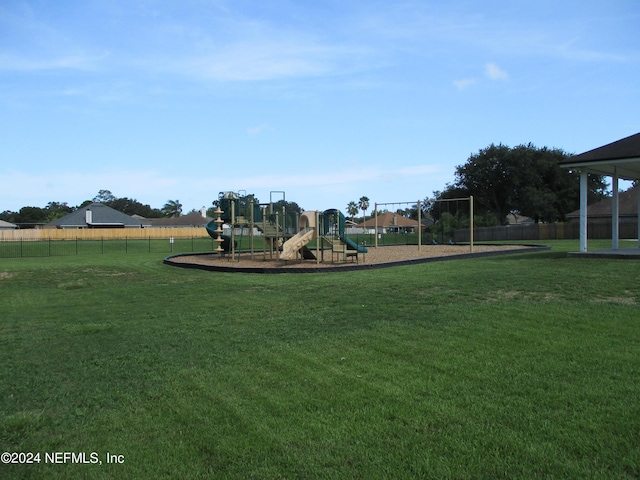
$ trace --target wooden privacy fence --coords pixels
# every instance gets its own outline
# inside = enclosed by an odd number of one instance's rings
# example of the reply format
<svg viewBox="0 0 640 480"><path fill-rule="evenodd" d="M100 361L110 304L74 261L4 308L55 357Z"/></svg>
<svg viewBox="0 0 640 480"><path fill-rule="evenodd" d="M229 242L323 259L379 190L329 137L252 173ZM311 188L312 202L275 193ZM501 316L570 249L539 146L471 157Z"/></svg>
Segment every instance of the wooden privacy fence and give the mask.
<svg viewBox="0 0 640 480"><path fill-rule="evenodd" d="M149 238L158 239L202 237L208 237L208 233L204 227L181 227L179 228L103 228L81 229L35 229L13 230L0 230L0 241L30 241L53 240L80 240L135 239Z"/></svg>

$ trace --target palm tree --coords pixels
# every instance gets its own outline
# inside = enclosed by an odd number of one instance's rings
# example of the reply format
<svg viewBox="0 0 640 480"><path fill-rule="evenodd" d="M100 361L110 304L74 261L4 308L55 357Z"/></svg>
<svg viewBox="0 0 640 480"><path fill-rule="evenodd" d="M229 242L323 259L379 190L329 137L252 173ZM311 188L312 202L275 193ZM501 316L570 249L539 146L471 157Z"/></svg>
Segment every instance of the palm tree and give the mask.
<svg viewBox="0 0 640 480"><path fill-rule="evenodd" d="M370 202L369 198L365 196L362 196L359 200L358 205L361 210L363 210L363 222L366 221L366 212L369 206L369 202Z"/></svg>
<svg viewBox="0 0 640 480"><path fill-rule="evenodd" d="M359 208L355 201L350 201L348 205L347 206L347 212L350 216L351 214L352 222L354 221L354 216L358 213L359 209Z"/></svg>
<svg viewBox="0 0 640 480"><path fill-rule="evenodd" d="M165 204L162 209L163 214L168 217L179 217L182 212L182 204L177 200L168 200Z"/></svg>

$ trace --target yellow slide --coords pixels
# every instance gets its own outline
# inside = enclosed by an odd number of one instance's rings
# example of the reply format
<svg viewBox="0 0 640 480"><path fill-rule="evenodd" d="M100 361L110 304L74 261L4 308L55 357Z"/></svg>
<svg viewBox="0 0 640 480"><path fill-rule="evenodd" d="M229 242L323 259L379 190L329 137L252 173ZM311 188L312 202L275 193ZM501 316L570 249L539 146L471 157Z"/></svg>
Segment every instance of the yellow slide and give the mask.
<svg viewBox="0 0 640 480"><path fill-rule="evenodd" d="M316 230L312 229L308 231L302 230L283 244L279 259L282 260L292 260L296 258L296 254L302 247L308 243L314 238Z"/></svg>

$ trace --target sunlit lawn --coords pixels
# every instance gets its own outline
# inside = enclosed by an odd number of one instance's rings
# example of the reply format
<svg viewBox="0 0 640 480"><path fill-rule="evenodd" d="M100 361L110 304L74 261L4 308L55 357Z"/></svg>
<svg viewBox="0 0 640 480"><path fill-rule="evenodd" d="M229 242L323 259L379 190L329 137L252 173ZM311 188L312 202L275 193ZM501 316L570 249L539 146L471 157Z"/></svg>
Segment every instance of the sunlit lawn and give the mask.
<svg viewBox="0 0 640 480"><path fill-rule="evenodd" d="M0 260L0 451L40 453L40 464L0 466L0 478L636 478L640 476L640 261L566 258L566 250L577 250L577 241L551 242L551 251L345 273L265 275L227 274L188 270L162 265L162 254L112 254ZM95 453L102 464L45 463L47 452ZM106 464L107 453L120 456L124 463Z"/></svg>

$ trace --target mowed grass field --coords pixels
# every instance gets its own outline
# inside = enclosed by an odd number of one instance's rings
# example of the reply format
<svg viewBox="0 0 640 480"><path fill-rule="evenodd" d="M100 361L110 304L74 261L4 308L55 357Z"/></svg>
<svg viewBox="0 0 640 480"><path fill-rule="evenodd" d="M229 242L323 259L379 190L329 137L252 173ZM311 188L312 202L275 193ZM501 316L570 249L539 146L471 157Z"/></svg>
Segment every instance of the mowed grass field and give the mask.
<svg viewBox="0 0 640 480"><path fill-rule="evenodd" d="M157 254L0 259L0 451L25 453L15 461L39 458L39 464L0 464L0 478L477 478L591 478L628 479L640 477L640 261L567 258L565 251L577 251L577 242L551 242L551 251L343 273L264 275L213 273L165 266Z"/></svg>

